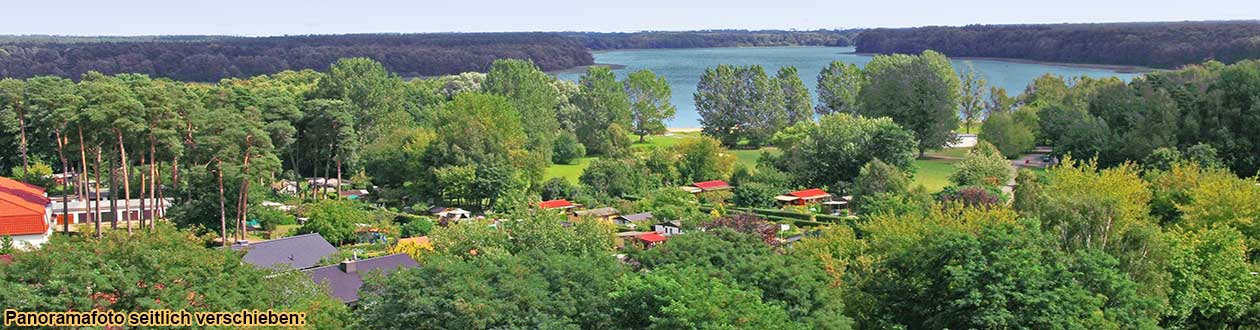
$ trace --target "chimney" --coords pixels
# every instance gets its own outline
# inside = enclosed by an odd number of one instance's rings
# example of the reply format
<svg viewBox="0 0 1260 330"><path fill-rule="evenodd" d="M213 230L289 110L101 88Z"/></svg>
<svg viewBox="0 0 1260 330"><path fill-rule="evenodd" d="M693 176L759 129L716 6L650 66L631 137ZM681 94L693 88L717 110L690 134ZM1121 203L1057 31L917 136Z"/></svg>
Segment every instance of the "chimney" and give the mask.
<svg viewBox="0 0 1260 330"><path fill-rule="evenodd" d="M343 272L352 274L357 272L357 260L345 259L341 262L341 268Z"/></svg>

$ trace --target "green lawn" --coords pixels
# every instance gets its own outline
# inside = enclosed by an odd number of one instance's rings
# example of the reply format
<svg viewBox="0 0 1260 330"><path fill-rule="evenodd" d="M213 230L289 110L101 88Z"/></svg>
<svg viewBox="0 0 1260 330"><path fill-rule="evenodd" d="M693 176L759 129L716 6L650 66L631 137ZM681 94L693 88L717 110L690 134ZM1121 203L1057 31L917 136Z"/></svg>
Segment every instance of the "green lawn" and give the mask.
<svg viewBox="0 0 1260 330"><path fill-rule="evenodd" d="M578 180L584 169L588 167L595 157L584 157L574 164L553 164L547 167L544 174L544 180L558 177L566 179L572 183L577 184Z"/></svg>
<svg viewBox="0 0 1260 330"><path fill-rule="evenodd" d="M914 179L914 184L921 184L930 192L937 192L950 184L948 178L954 171L954 164L958 160L948 159L924 159L914 161L918 169ZM545 169L544 180L558 177L566 179L575 184L582 173L596 157L581 158L576 164L554 164ZM700 133L675 133L670 136L648 136L645 143L635 143L631 148L638 151L659 147L667 147L676 144L679 140L688 136L696 135ZM751 167L755 166L763 151L778 153L778 149L771 147L757 149L743 149L729 151L736 156L736 163ZM931 152L927 155L950 158L962 158L970 148L954 148ZM638 137L633 137L636 142Z"/></svg>
<svg viewBox="0 0 1260 330"><path fill-rule="evenodd" d="M937 192L950 185L949 177L954 171L954 164L958 161L954 160L927 159L925 160L915 160L917 171L914 178L914 184L922 185L926 188L928 192Z"/></svg>

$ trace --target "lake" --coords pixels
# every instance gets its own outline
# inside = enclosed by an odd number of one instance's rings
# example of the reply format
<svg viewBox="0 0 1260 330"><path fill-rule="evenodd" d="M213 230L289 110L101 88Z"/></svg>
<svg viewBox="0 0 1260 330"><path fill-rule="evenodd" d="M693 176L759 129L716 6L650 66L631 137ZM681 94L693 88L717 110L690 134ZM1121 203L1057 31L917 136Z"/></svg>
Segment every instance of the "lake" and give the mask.
<svg viewBox="0 0 1260 330"><path fill-rule="evenodd" d="M763 66L771 77L783 66L796 66L803 82L811 89L811 96L818 97L814 90L818 73L834 59L863 66L870 61L871 56L854 54L854 47L750 47L744 48L651 49L620 50L594 53L595 63L621 65L625 67L614 70L621 79L634 70L647 69L664 77L671 84L673 104L677 107L677 114L674 119L667 122L667 126L676 128L699 127L699 118L695 108L693 96L700 77L705 69L722 64L746 65L757 64ZM1023 92L1027 84L1037 77L1048 73L1067 77L1078 76L1101 77L1116 76L1126 81L1140 74L1124 73L1106 69L995 60L953 60L956 69L966 68L966 63L971 63L991 86L1004 87L1012 97ZM577 81L581 72L562 72L555 74L562 79Z"/></svg>

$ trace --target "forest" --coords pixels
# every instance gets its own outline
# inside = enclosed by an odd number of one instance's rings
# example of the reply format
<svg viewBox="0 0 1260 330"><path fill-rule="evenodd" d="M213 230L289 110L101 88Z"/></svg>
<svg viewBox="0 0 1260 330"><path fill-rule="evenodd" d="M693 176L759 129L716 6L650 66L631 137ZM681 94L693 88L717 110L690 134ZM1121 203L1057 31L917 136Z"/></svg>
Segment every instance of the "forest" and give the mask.
<svg viewBox="0 0 1260 330"><path fill-rule="evenodd" d="M817 105L792 66L769 73L758 65L719 65L703 72L694 93L704 131L662 143L665 120L675 115L668 82L647 69L620 77L606 66L590 66L576 82L557 79L528 60L496 59L485 72L406 80L371 58L338 59L325 70L290 71L203 84L132 74L87 73L75 80L49 76L0 80L0 166L12 167L12 177L44 186L57 199L102 193L84 188L89 180L108 186L110 199L144 196L172 197L170 213L91 219L72 232L66 224L41 248L25 252L1 242L0 305L35 311L181 309L207 311L249 308L307 311L323 329L1192 329L1256 329L1260 321L1260 142L1260 61L1208 62L1132 80L1041 77L1015 96L991 87L938 52L913 54L878 55L864 67L836 61L818 73ZM261 234L246 224L254 219L264 231L288 225L279 235L317 233L342 248L339 257L354 258L362 251L409 254L420 266L369 279L357 305L345 307L308 279L241 265L240 254L215 247ZM540 201L556 199L649 214L657 221L677 222L681 231L654 245L621 244L616 234L661 223L641 221L633 226L541 209ZM960 150L946 189L935 193L911 184L924 153L947 148L962 124L959 108L970 122L984 117L978 145ZM777 204L775 196L811 187L853 197L846 211L827 215L813 206ZM1038 145L1053 147L1058 166L1016 170L1011 160ZM425 245L355 242L365 226L394 237L428 237ZM355 201L304 180L315 176L348 180L347 188L371 191ZM466 208L486 218L450 222L429 216L431 206ZM590 162L575 181L544 177L548 167ZM678 186L715 179L728 181L732 189L694 194ZM758 160L740 163L735 153L765 146ZM82 174L59 184L50 179L56 171ZM266 206L265 200L292 206L292 212Z"/></svg>
<svg viewBox="0 0 1260 330"><path fill-rule="evenodd" d="M1156 68L1170 68L1211 60L1228 63L1260 57L1260 21L1206 21L1202 22L1172 22L1072 24L988 25L971 25L960 27L939 26L893 29L887 28L864 30L854 41L858 52L887 54L892 53L912 54L930 49L955 57L992 57L1057 62L1140 66Z"/></svg>
<svg viewBox="0 0 1260 330"><path fill-rule="evenodd" d="M106 74L137 73L186 81L214 82L224 78L256 76L290 70L323 69L339 58L368 57L380 62L390 70L406 77L431 76L487 70L492 60L505 58L528 59L546 71L592 64L593 60L586 48L574 39L546 33L461 33L457 34L375 34L284 36L250 38L217 36L104 38L48 37L9 37L0 40L0 77L24 78L47 75L76 78L92 70Z"/></svg>
<svg viewBox="0 0 1260 330"><path fill-rule="evenodd" d="M578 32L561 34L580 39L586 47L593 50L673 48L741 47L792 46L850 46L853 37L861 30L840 30L787 31L781 30L713 30L691 31L653 31L621 33Z"/></svg>

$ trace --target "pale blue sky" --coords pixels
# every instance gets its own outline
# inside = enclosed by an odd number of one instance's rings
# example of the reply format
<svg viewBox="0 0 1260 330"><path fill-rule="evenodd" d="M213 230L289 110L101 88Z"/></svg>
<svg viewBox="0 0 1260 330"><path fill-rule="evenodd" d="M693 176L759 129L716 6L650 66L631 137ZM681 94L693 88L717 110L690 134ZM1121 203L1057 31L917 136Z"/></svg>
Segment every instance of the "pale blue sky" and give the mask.
<svg viewBox="0 0 1260 330"><path fill-rule="evenodd" d="M591 31L687 30L722 28L757 29L799 29L941 25L962 25L974 23L1036 23L1260 19L1260 4L1253 0L1112 0L984 0L968 1L894 0L843 1L803 0L626 0L622 1L544 0L489 1L483 0L367 0L349 1L305 0L0 0L0 34L121 35L193 34L262 35L391 32Z"/></svg>

